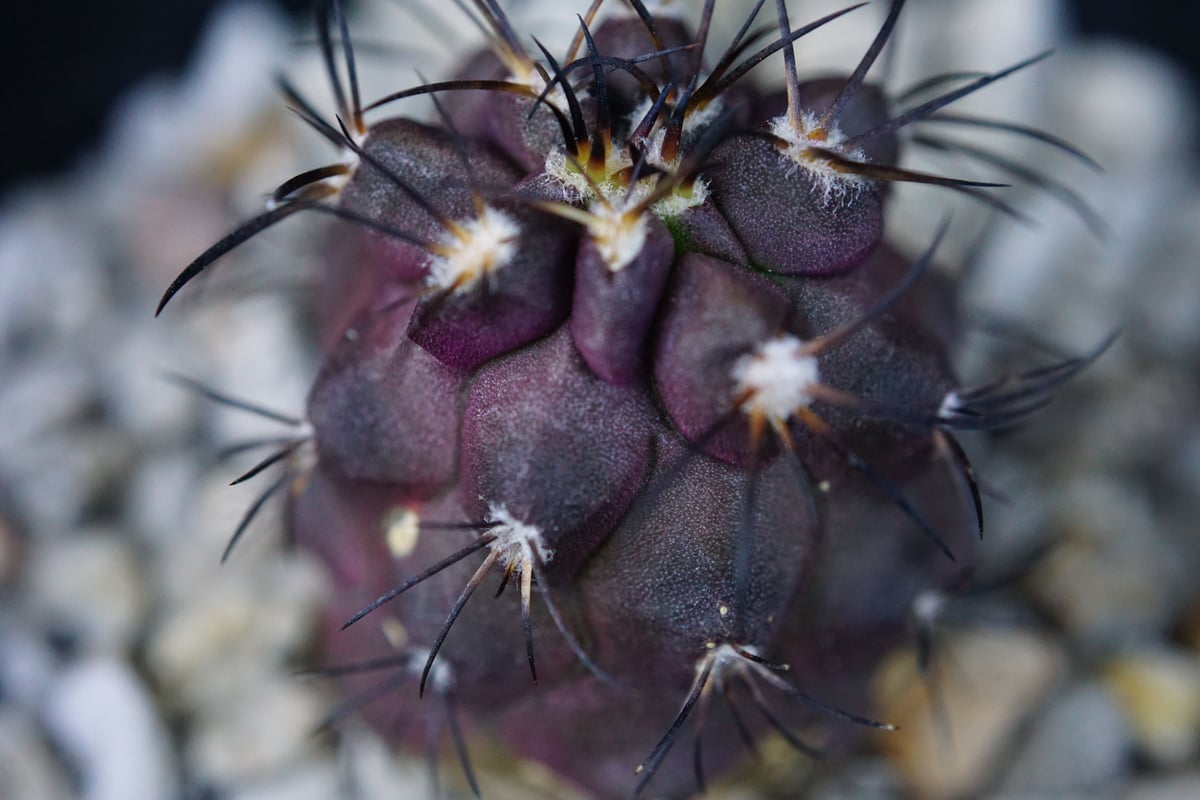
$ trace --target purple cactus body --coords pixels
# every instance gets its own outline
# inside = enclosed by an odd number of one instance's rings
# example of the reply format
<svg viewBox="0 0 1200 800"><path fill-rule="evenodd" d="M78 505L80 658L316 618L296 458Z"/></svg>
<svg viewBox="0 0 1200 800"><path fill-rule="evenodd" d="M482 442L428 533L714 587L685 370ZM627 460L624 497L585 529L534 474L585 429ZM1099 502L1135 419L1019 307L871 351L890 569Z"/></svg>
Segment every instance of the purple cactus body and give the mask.
<svg viewBox="0 0 1200 800"><path fill-rule="evenodd" d="M745 462L751 449L745 416L737 413L735 402L737 391L732 374L734 363L756 344L783 330L792 310L783 292L766 278L750 272L744 267L697 254L688 254L679 260L659 333L655 361L655 384L669 415L680 432L692 442L700 442L705 451L719 458L737 463Z"/></svg>
<svg viewBox="0 0 1200 800"><path fill-rule="evenodd" d="M609 383L628 384L645 374L647 344L675 255L675 246L670 233L662 222L652 217L649 221L645 244L630 263L615 273L609 269L594 242L588 239L583 240L577 259L574 298L571 311L570 328L573 340L581 355L595 373Z"/></svg>
<svg viewBox="0 0 1200 800"><path fill-rule="evenodd" d="M362 163L340 197L343 205L394 229L408 233L420 240L437 241L444 232L441 225L384 171L402 180L417 194L430 199L436 211L451 219L461 219L473 211L473 188L477 187L486 194L512 185L517 175L506 162L487 148L472 146L467 153L471 170L468 174L451 135L445 131L405 119L390 119L372 126L363 148L378 164ZM427 255L422 247L368 230L364 234L372 242L375 258L333 268L350 269L364 265L372 273L360 279L382 283L406 283L425 276Z"/></svg>
<svg viewBox="0 0 1200 800"><path fill-rule="evenodd" d="M524 206L515 205L501 197L491 206L508 216L518 230L512 245L514 252L510 261L469 287L428 292L419 300L409 324L408 334L411 339L447 366L462 371L472 371L494 358L542 337L559 327L569 314L576 235Z"/></svg>
<svg viewBox="0 0 1200 800"><path fill-rule="evenodd" d="M322 305L324 362L307 402L316 461L297 471L288 493L291 536L328 565L336 590L321 640L329 661L345 665L346 691L371 695L362 710L379 728L416 747L446 722L461 746L464 732L492 735L596 797L689 797L697 791L696 762L713 775L743 760L743 740L777 732L807 756L816 750L793 732L820 726L826 753L835 753L872 727L865 686L885 651L905 640L911 608L920 594L957 584L975 565L982 523L975 477L953 433L1019 423L1089 359L1074 359L971 389L960 386L950 365L958 330L952 280L929 269L942 234L917 259L902 256L882 239L890 182L908 179L982 192L983 186L900 170L898 132L938 109L899 115L883 89L863 81L904 4L895 0L878 38L853 75L789 81L786 93L760 94L742 75L780 49L790 73L792 29L779 3L780 39L762 44L746 31L719 57L706 53L692 26L676 16L654 19L641 3L581 30L584 46L562 58L534 56L495 2L474 4L492 34L492 53L475 56L454 81L400 93L442 95L442 125L395 118L366 125L356 96L338 90L345 135L304 112L310 123L350 153L339 184L318 179L277 192L276 207L199 258L169 289L162 302L231 247L293 211L317 208L349 220L331 246ZM693 725L705 758L670 752L681 731ZM327 29L322 39L331 74L337 57ZM976 79L972 92L1008 72Z"/></svg>
<svg viewBox="0 0 1200 800"><path fill-rule="evenodd" d="M453 480L457 461L460 400L465 378L440 362L405 335L414 301L369 315L329 354L311 392L308 407L322 461L345 478L393 484L415 497L427 497ZM419 427L409 424L414 418L424 421Z"/></svg>
<svg viewBox="0 0 1200 800"><path fill-rule="evenodd" d="M464 416L462 478L467 499L482 519L489 505L501 505L518 518L539 528L555 555L547 565L550 579L572 577L619 521L648 474L657 416L642 386L621 387L605 383L589 370L565 329L547 339L481 369L473 385Z"/></svg>
<svg viewBox="0 0 1200 800"><path fill-rule="evenodd" d="M826 197L819 180L780 154L776 145L756 137L744 136L729 139L714 151L712 175L714 201L734 229L753 264L766 271L790 275L823 276L856 268L879 242L883 231L882 200L879 187L849 188L843 196Z"/></svg>

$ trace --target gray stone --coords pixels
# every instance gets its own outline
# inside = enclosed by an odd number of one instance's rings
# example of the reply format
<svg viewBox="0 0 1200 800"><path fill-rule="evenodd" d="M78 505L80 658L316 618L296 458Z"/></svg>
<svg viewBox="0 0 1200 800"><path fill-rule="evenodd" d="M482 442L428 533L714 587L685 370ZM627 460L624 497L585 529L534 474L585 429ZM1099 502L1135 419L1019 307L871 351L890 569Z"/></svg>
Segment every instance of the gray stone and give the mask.
<svg viewBox="0 0 1200 800"><path fill-rule="evenodd" d="M1112 797L1127 772L1133 750L1132 736L1120 706L1105 688L1095 683L1084 683L1073 686L1052 701L1025 736L1001 783L997 798L1036 797Z"/></svg>
<svg viewBox="0 0 1200 800"><path fill-rule="evenodd" d="M1084 473L1065 482L1055 493L1055 531L1060 542L1032 574L1028 584L1036 598L1088 652L1102 653L1118 646L1161 636L1166 632L1185 601L1191 580L1187 564L1181 561L1160 530L1157 510L1150 500L1149 487L1133 484L1115 475Z"/></svg>
<svg viewBox="0 0 1200 800"><path fill-rule="evenodd" d="M1131 786L1129 791L1125 796L1124 800L1194 800L1200 796L1200 772L1193 772L1164 778L1160 777L1144 779Z"/></svg>
<svg viewBox="0 0 1200 800"><path fill-rule="evenodd" d="M6 612L0 616L0 689L3 693L3 701L11 708L33 710L41 703L46 690L54 679L57 670L56 659L40 630L30 625L28 620L11 619Z"/></svg>
<svg viewBox="0 0 1200 800"><path fill-rule="evenodd" d="M34 720L23 714L0 711L0 785L3 789L3 796L15 800L68 800L71 796L69 784L55 760L43 743Z"/></svg>
<svg viewBox="0 0 1200 800"><path fill-rule="evenodd" d="M899 800L905 796L902 783L894 770L884 761L862 759L848 764L834 775L820 781L812 790L810 800Z"/></svg>

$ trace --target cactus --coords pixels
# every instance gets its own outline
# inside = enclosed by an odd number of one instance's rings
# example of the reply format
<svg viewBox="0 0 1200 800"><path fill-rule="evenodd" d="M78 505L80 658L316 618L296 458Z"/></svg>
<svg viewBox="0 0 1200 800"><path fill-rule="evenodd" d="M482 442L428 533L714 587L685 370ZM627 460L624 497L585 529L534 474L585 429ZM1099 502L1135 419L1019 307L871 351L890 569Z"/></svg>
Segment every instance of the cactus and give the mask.
<svg viewBox="0 0 1200 800"><path fill-rule="evenodd" d="M1031 136L1076 157L1087 158L1048 134L993 121L943 115L945 106L1040 60L1040 55L995 73L944 78L948 90L905 108L867 78L906 3L893 0L882 28L850 76L800 80L791 48L853 7L793 29L781 0L772 25L755 29L759 0L723 52L709 53L710 0L692 23L668 5L632 0L601 18L596 0L562 53L521 37L496 1L473 0L491 45L456 77L403 90L363 107L345 15L336 0L318 4L318 36L336 94L338 118L327 121L290 86L283 88L297 114L339 150L339 161L288 180L266 209L192 263L169 288L159 307L232 248L296 212L324 213L341 219L321 291L323 363L307 402L311 440L301 433L245 477L282 461L287 470L267 493L288 486L290 536L326 562L338 592L326 615L325 652L358 707L382 728L418 746L448 727L472 789L481 791L465 753L465 729L484 731L596 796L688 797L774 732L807 756L838 753L863 729L892 727L870 718L863 686L880 655L903 638L915 598L970 574L983 529L979 490L957 433L1020 423L1104 349L973 387L960 384L949 363L958 331L949 279L931 268L945 223L917 259L907 259L881 239L891 182L933 183L1013 213L985 184L898 167L903 137L915 126L941 117ZM368 123L365 116L425 94L438 104L435 124L399 117ZM770 95L752 88L746 76L777 51L783 54L787 91ZM681 737L691 738L692 759L670 752Z"/></svg>

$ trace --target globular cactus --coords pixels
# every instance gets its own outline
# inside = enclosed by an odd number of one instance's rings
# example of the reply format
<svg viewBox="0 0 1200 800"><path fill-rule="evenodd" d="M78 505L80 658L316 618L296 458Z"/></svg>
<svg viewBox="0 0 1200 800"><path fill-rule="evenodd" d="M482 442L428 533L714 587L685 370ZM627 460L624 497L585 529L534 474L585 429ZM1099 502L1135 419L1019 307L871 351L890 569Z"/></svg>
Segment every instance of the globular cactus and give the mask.
<svg viewBox="0 0 1200 800"><path fill-rule="evenodd" d="M461 726L484 731L597 796L689 796L773 731L808 755L838 752L862 727L890 728L870 718L863 686L880 656L904 637L914 598L969 575L982 531L979 492L956 431L998 428L1022 421L1091 358L1075 358L973 388L960 385L949 364L958 329L950 280L929 270L944 225L921 256L908 260L881 240L892 181L931 182L1005 208L984 183L913 172L897 165L904 134L951 103L1037 60L989 74L945 77L949 90L905 109L867 78L905 3L893 0L882 28L852 75L803 81L796 74L792 45L852 8L793 29L782 0L776 2L777 27L754 28L760 0L723 53L706 52L713 1L692 22L668 5L631 0L601 20L595 1L562 56L520 35L494 0L472 2L492 45L456 78L395 93L365 111L430 94L439 102L436 125L399 117L366 124L345 19L336 1L319 5L319 36L340 107L337 121L325 120L292 89L284 87L299 116L339 148L343 160L285 182L267 209L190 265L162 302L231 248L295 212L316 211L342 218L320 294L325 358L308 400L311 446L294 441L272 461L286 461L291 537L326 562L337 588L323 641L328 658L378 726L416 744L448 724L474 787ZM766 95L751 87L746 73L782 50L787 91ZM1074 153L1048 134L968 117L965 122L1015 131ZM681 736L692 740L693 759L669 754Z"/></svg>

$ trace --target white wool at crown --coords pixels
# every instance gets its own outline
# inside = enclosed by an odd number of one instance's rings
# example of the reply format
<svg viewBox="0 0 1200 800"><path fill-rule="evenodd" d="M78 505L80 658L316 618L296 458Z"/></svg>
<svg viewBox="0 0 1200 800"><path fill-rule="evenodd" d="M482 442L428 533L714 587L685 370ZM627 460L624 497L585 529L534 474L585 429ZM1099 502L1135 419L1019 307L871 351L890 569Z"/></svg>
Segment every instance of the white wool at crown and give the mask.
<svg viewBox="0 0 1200 800"><path fill-rule="evenodd" d="M906 9L893 44L871 73L878 80L887 68L889 88L906 87L932 74L953 69L997 70L1062 44L1067 30L1064 0L971 0L967 2L913 0ZM359 56L364 98L377 97L422 82L417 73L432 81L450 74L463 54L473 52L483 41L481 34L450 4L433 4L419 12L402 9L399 3L360 3L352 29L370 31L373 44L408 41L415 30L423 43L416 50L396 47L379 54ZM950 211L956 219L941 252L947 263L958 263L993 213L983 204L934 187L904 184L895 188L904 201L893 203L887 221L888 238L912 254L924 247L923 235ZM870 3L796 43L797 68L808 74L852 71L865 45L872 40L888 8L885 3ZM1033 125L1044 123L1045 87L1054 82L1046 77L1056 72L1058 56L1026 73L998 83L956 105L955 109ZM566 42L576 33L574 14L586 13L590 0L517 0L504 5L523 37L536 36L543 42ZM325 70L314 50L293 61L288 73L312 96L326 100L328 92ZM731 39L750 3L743 0L717 0L710 40L719 44ZM996 138L996 149L1032 164L1054 164L1053 155L1015 137ZM787 5L796 20L813 19L847 7L841 0L794 0ZM417 97L375 113L378 120L395 113L430 118L436 113L429 98ZM918 169L944 168L945 155L908 153L905 164ZM769 67L776 57L749 76L749 80L781 80L780 70ZM624 0L607 0L600 14L632 14ZM698 0L674 0L660 5L697 12L704 4ZM760 17L770 24L773 3L765 3Z"/></svg>

